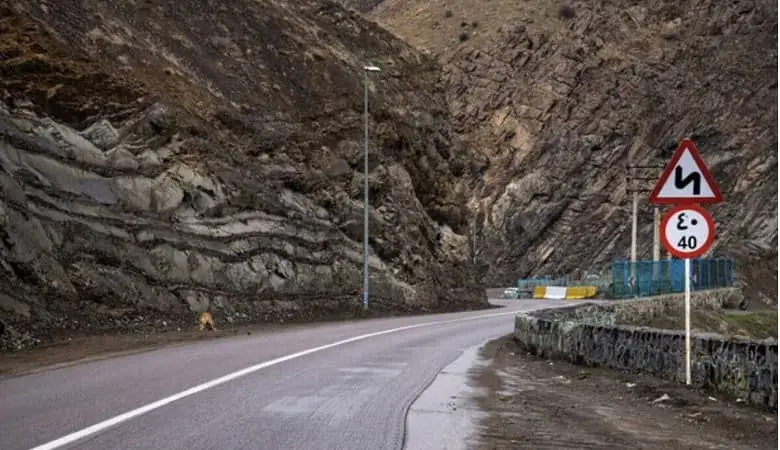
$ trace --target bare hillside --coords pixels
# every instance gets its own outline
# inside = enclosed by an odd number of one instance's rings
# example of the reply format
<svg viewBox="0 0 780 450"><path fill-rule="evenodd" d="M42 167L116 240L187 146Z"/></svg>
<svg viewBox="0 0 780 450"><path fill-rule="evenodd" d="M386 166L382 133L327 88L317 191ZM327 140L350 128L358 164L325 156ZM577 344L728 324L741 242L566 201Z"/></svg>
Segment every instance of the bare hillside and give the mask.
<svg viewBox="0 0 780 450"><path fill-rule="evenodd" d="M467 266L465 183L474 166L453 136L438 65L389 33L334 4L315 1L190 1L114 2L93 0L76 2L4 2L0 10L0 321L3 348L18 348L70 333L173 329L194 326L195 312L211 308L220 323L299 320L352 315L359 311L362 282L362 66L369 61L385 69L372 77L371 90L371 311L382 314L486 307L486 297Z"/></svg>
<svg viewBox="0 0 780 450"><path fill-rule="evenodd" d="M510 282L523 275L560 273L604 267L612 258L628 257L630 234L630 198L626 193L626 167L630 154L636 164L664 166L680 139L692 137L718 181L726 203L711 208L719 230L713 253L738 257L745 285L769 299L776 299L777 240L777 3L753 0L722 2L705 0L673 1L574 1L569 3L498 0L449 2L442 0L386 0L371 11L370 17L420 49L433 53L444 64L448 82L448 99L457 130L488 159L489 166L472 198L471 207L479 216L477 248L483 260L492 265L490 282ZM639 257L651 257L652 210L644 194L640 209ZM770 276L754 277L747 271L756 265L766 268Z"/></svg>

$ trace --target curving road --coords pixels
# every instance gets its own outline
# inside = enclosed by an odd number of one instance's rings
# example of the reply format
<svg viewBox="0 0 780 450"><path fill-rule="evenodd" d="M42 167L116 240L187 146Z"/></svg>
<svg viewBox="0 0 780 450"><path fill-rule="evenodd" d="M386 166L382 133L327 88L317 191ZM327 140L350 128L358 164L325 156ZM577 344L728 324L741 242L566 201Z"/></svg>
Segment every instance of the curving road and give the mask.
<svg viewBox="0 0 780 450"><path fill-rule="evenodd" d="M3 450L76 448L100 450L111 449L253 449L347 449L364 450L401 449L404 444L406 411L414 400L447 364L456 359L465 349L512 332L514 312L560 305L564 301L518 300L504 308L484 311L326 324L304 328L188 344L0 380L0 446Z"/></svg>

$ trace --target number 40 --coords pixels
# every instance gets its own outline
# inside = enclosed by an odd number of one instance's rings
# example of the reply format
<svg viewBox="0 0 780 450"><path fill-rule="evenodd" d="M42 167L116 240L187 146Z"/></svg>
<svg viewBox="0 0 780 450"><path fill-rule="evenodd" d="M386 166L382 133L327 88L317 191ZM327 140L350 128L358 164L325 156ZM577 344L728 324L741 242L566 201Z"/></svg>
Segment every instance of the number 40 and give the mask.
<svg viewBox="0 0 780 450"><path fill-rule="evenodd" d="M681 237L677 244L678 247L682 249L695 249L697 245L697 240L695 236L690 236L686 237L684 236L682 237Z"/></svg>

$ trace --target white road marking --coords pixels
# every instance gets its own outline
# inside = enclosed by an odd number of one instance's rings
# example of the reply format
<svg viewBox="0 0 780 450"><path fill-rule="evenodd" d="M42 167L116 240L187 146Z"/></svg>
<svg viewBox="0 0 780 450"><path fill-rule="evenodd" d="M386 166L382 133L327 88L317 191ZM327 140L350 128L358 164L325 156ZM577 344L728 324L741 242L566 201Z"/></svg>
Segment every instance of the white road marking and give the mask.
<svg viewBox="0 0 780 450"><path fill-rule="evenodd" d="M35 447L30 450L51 450L59 448L100 432L184 398L258 371L276 365L317 352L382 335L423 327L475 320L494 317L517 314L524 311L514 310L516 311L487 314L463 318L440 321L434 321L404 326L356 336L321 346L308 349L263 362L195 386L183 391L113 417L41 445Z"/></svg>

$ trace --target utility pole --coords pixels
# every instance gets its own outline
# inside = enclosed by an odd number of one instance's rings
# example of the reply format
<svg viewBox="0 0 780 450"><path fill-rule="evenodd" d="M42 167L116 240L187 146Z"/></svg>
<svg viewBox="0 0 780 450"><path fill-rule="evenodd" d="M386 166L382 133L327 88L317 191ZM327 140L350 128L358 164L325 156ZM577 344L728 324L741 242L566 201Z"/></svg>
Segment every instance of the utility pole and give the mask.
<svg viewBox="0 0 780 450"><path fill-rule="evenodd" d="M478 249L478 222L479 214L475 214L472 224L472 263L475 264L477 263Z"/></svg>
<svg viewBox="0 0 780 450"><path fill-rule="evenodd" d="M653 209L653 260L656 261L660 260L660 210L658 206L654 206Z"/></svg>
<svg viewBox="0 0 780 450"><path fill-rule="evenodd" d="M369 76L369 72L380 72L379 68L371 65L363 66L364 76L364 209L363 262L363 309L368 310L369 286L369 229L368 225L369 219L369 134L368 128L369 118L368 110Z"/></svg>
<svg viewBox="0 0 780 450"><path fill-rule="evenodd" d="M656 205L654 205L653 210L653 259L654 263L653 267L653 279L657 280L659 276L659 265L654 262L660 261L660 208Z"/></svg>
<svg viewBox="0 0 780 450"><path fill-rule="evenodd" d="M631 245L630 253L631 257L631 275L632 279L636 280L636 273L637 245L638 212L638 190L635 184L636 182L636 166L631 165L631 186L632 198Z"/></svg>
<svg viewBox="0 0 780 450"><path fill-rule="evenodd" d="M635 271L637 256L638 213L639 193L649 193L653 187L647 183L656 181L658 176L657 172L663 170L664 166L655 164L645 165L633 164L630 159L627 169L628 176L627 185L627 191L632 195L632 202L631 257L631 275L636 282L636 271ZM654 206L653 213L653 261L660 261L660 210L658 206ZM656 275L654 266L653 278L655 279Z"/></svg>
<svg viewBox="0 0 780 450"><path fill-rule="evenodd" d="M476 238L477 220L475 215L473 222L472 231L472 264L476 264L477 255Z"/></svg>

